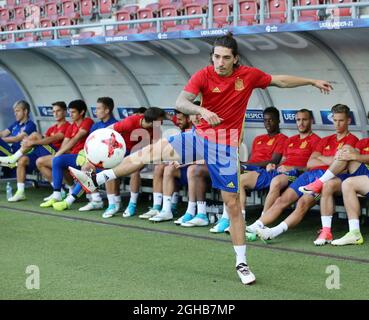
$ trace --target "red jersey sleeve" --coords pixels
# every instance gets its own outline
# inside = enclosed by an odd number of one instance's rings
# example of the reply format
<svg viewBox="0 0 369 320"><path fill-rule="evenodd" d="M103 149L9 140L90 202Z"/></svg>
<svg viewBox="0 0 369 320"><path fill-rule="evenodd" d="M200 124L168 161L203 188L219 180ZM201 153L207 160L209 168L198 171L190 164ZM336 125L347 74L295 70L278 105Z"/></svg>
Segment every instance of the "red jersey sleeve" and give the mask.
<svg viewBox="0 0 369 320"><path fill-rule="evenodd" d="M46 132L45 135L47 137L51 136L52 133L54 129L54 125L50 127L49 127Z"/></svg>
<svg viewBox="0 0 369 320"><path fill-rule="evenodd" d="M285 140L283 146L283 155L284 157L287 153L288 149L288 145L289 145L291 140L289 139L291 138L289 138Z"/></svg>
<svg viewBox="0 0 369 320"><path fill-rule="evenodd" d="M190 79L187 84L184 88L184 91L195 94L197 96L201 91L203 87L204 76L204 72L207 72L203 69L198 71L190 78Z"/></svg>
<svg viewBox="0 0 369 320"><path fill-rule="evenodd" d="M79 128L79 130L83 129L87 131L88 132L89 132L91 128L94 123L92 119L90 118L85 118L82 122Z"/></svg>
<svg viewBox="0 0 369 320"><path fill-rule="evenodd" d="M113 129L121 134L129 132L133 131L132 130L132 122L130 118L129 117L115 123L113 127Z"/></svg>
<svg viewBox="0 0 369 320"><path fill-rule="evenodd" d="M271 75L268 74L264 72L259 69L255 68L250 68L252 69L253 79L252 77L254 84L254 88L259 88L264 89L270 85L272 79Z"/></svg>
<svg viewBox="0 0 369 320"><path fill-rule="evenodd" d="M328 140L329 137L326 137L321 139L316 147L313 152L316 152L323 153L323 149L327 146Z"/></svg>
<svg viewBox="0 0 369 320"><path fill-rule="evenodd" d="M347 144L353 147L355 147L357 143L360 140L354 135L350 134L350 136L348 136L348 138L345 144Z"/></svg>
<svg viewBox="0 0 369 320"><path fill-rule="evenodd" d="M65 134L65 138L71 139L70 138L72 137L73 129L73 124L71 124L67 129Z"/></svg>
<svg viewBox="0 0 369 320"><path fill-rule="evenodd" d="M65 136L67 131L70 126L70 124L71 123L67 122L63 124L61 128L60 128L58 132L64 133L62 134Z"/></svg>

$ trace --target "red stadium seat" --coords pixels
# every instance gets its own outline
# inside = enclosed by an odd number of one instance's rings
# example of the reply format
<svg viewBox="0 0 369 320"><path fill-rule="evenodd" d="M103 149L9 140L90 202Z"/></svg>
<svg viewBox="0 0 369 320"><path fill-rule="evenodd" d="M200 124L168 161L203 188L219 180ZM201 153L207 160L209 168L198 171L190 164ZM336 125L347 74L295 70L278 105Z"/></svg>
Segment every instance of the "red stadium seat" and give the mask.
<svg viewBox="0 0 369 320"><path fill-rule="evenodd" d="M160 8L160 4L158 3L150 3L145 6L145 8L152 10L153 16L156 17L160 15L159 12Z"/></svg>
<svg viewBox="0 0 369 320"><path fill-rule="evenodd" d="M318 12L315 8L314 10L303 10L299 12L298 22L299 21L316 21L319 19L317 13ZM320 0L299 0L299 5L302 6L310 6L318 5L320 4Z"/></svg>
<svg viewBox="0 0 369 320"><path fill-rule="evenodd" d="M122 8L127 11L128 11L132 19L136 19L137 17L137 12L140 7L139 5L133 4L129 4L131 5L126 5Z"/></svg>
<svg viewBox="0 0 369 320"><path fill-rule="evenodd" d="M81 12L81 16L84 18L91 18L93 15L95 7L97 2L94 0L82 0L80 3Z"/></svg>
<svg viewBox="0 0 369 320"><path fill-rule="evenodd" d="M17 0L6 0L6 8L10 10L15 8L14 7L17 5Z"/></svg>
<svg viewBox="0 0 369 320"><path fill-rule="evenodd" d="M27 32L29 33L25 32L23 36L23 41L37 41L38 39L37 35L35 33ZM23 26L23 29L35 29L36 27L37 26L30 22L25 22Z"/></svg>
<svg viewBox="0 0 369 320"><path fill-rule="evenodd" d="M0 8L0 24L1 26L5 26L8 22L10 19L10 13L8 9L6 8Z"/></svg>
<svg viewBox="0 0 369 320"><path fill-rule="evenodd" d="M109 17L111 16L113 7L117 6L116 5L116 0L100 0L99 7L99 13L100 15L105 17L109 16Z"/></svg>
<svg viewBox="0 0 369 320"><path fill-rule="evenodd" d="M220 28L228 24L228 19L230 12L230 11L229 7L227 3L222 1L223 2L218 1L213 3L213 27Z"/></svg>
<svg viewBox="0 0 369 320"><path fill-rule="evenodd" d="M149 8L142 8L144 9L139 9L137 13L138 17L137 17L139 20L144 19L152 19L153 17L153 11ZM148 22L150 23L142 23L138 24L138 28L140 33L143 32L156 32L156 27L155 27L153 22Z"/></svg>
<svg viewBox="0 0 369 320"><path fill-rule="evenodd" d="M239 3L239 19L238 24L241 25L252 25L257 23L257 10L258 12L257 2L254 0L241 0Z"/></svg>
<svg viewBox="0 0 369 320"><path fill-rule="evenodd" d="M193 3L195 4L190 4L185 6L185 14L186 16L202 14L202 9L201 5L197 4ZM201 18L196 18L194 19L188 19L187 23L190 25L190 29L199 29L203 27L203 22Z"/></svg>
<svg viewBox="0 0 369 320"><path fill-rule="evenodd" d="M62 12L64 17L68 17L72 19L80 19L79 4L73 0L62 0Z"/></svg>
<svg viewBox="0 0 369 320"><path fill-rule="evenodd" d="M20 24L25 20L25 8L22 4L22 6L16 6L14 9L14 19L13 19L15 23Z"/></svg>
<svg viewBox="0 0 369 320"><path fill-rule="evenodd" d="M18 3L18 5L29 5L33 3L31 0L19 0Z"/></svg>
<svg viewBox="0 0 369 320"><path fill-rule="evenodd" d="M18 28L17 24L13 22L10 22L6 24L6 31L14 31L18 30ZM16 41L21 38L19 33L14 35L14 40ZM13 41L13 35L9 34L8 33L7 38L9 41Z"/></svg>
<svg viewBox="0 0 369 320"><path fill-rule="evenodd" d="M55 22L56 20L57 22L59 11L59 7L57 3L53 1L45 4L45 17L49 18L50 19Z"/></svg>
<svg viewBox="0 0 369 320"><path fill-rule="evenodd" d="M62 16L64 17L59 17L57 21L58 21L58 26L70 26L75 24L75 20L72 19L68 17L66 17ZM63 30L58 30L59 37L70 37L71 35L71 30L69 29L61 29Z"/></svg>
<svg viewBox="0 0 369 320"><path fill-rule="evenodd" d="M43 18L40 20L40 24L41 28L46 28L53 27L54 25L52 20L48 18ZM53 31L42 31L41 34L41 38L46 39L52 39L53 37Z"/></svg>
<svg viewBox="0 0 369 320"><path fill-rule="evenodd" d="M119 21L123 22L124 21L130 21L130 13L126 10L123 9L116 12L116 19L117 23ZM121 24L123 25L118 25L117 28L118 32L124 31L128 29L129 29L129 24Z"/></svg>
<svg viewBox="0 0 369 320"><path fill-rule="evenodd" d="M284 0L268 0L268 16L265 20L265 23L284 23L286 20L286 12L287 8L286 1Z"/></svg>
<svg viewBox="0 0 369 320"><path fill-rule="evenodd" d="M348 8L336 8L332 10L332 15L335 16L346 17L350 17L351 15L351 8L347 7ZM331 0L331 4L339 4L355 2L356 1L348 0Z"/></svg>
<svg viewBox="0 0 369 320"><path fill-rule="evenodd" d="M170 5L166 5L168 6L162 6L160 9L160 13L161 17L176 17L177 15L177 11L175 7ZM167 29L175 29L176 27L176 21L174 20L172 21L163 21L162 24L163 31L170 31Z"/></svg>

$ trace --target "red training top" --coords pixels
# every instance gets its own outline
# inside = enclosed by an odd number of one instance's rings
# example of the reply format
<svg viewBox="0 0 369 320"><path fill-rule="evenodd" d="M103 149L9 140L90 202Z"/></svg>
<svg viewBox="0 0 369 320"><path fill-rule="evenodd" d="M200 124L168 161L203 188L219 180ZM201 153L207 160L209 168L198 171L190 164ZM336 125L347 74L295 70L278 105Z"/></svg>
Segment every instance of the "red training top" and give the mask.
<svg viewBox="0 0 369 320"><path fill-rule="evenodd" d="M360 140L356 143L355 148L357 149L361 152L359 153L365 155L368 154L369 154L369 138L365 138Z"/></svg>
<svg viewBox="0 0 369 320"><path fill-rule="evenodd" d="M92 119L87 117L83 119L81 123L78 125L74 122L70 125L66 132L65 137L70 139L74 137L79 131L80 129L84 129L85 130L89 133L90 129L94 123ZM72 148L69 152L71 154L78 154L80 150L82 150L84 147L85 142L88 136L88 133L87 135L78 141L77 142Z"/></svg>
<svg viewBox="0 0 369 320"><path fill-rule="evenodd" d="M200 123L196 128L197 133L201 136L206 138L210 141L214 142L238 147L243 129L244 120L248 101L254 88L265 88L271 84L271 76L256 68L241 66L237 67L229 77L220 77L214 70L214 66L210 65L200 70L195 73L184 88L184 91L197 95L202 92L202 101L201 106L217 114L220 118L224 119L220 124L215 127L211 127L203 118Z"/></svg>
<svg viewBox="0 0 369 320"><path fill-rule="evenodd" d="M266 161L272 159L273 153L282 154L283 152L284 143L288 137L282 133L278 133L278 134L271 137L267 134L257 136L254 140L252 145L251 156L247 163L254 163Z"/></svg>
<svg viewBox="0 0 369 320"><path fill-rule="evenodd" d="M49 127L45 134L46 137L50 137L55 135L58 133L63 133L64 137L68 129L70 125L71 124L67 121L58 127L58 124L52 125L54 126ZM63 137L61 140L54 141L52 144L58 150L59 150L64 139Z"/></svg>

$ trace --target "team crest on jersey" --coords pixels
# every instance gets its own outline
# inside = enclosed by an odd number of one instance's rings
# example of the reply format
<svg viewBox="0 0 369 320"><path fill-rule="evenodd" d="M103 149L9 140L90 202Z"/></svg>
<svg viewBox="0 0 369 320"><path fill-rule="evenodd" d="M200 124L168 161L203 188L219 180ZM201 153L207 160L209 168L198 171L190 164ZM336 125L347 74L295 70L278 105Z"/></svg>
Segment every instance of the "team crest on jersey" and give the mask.
<svg viewBox="0 0 369 320"><path fill-rule="evenodd" d="M308 143L306 142L308 141L305 141L301 143L300 148L301 149L305 149Z"/></svg>
<svg viewBox="0 0 369 320"><path fill-rule="evenodd" d="M325 147L325 150L330 150L330 146L329 145Z"/></svg>
<svg viewBox="0 0 369 320"><path fill-rule="evenodd" d="M245 87L244 86L243 80L239 78L238 77L235 81L235 89L236 91L240 91L244 90Z"/></svg>
<svg viewBox="0 0 369 320"><path fill-rule="evenodd" d="M274 145L273 144L275 140L274 138L272 139L270 139L267 143L268 146Z"/></svg>
<svg viewBox="0 0 369 320"><path fill-rule="evenodd" d="M369 147L367 147L362 150L364 151L369 151Z"/></svg>
<svg viewBox="0 0 369 320"><path fill-rule="evenodd" d="M219 93L222 91L217 87L216 87L211 91L214 93Z"/></svg>
<svg viewBox="0 0 369 320"><path fill-rule="evenodd" d="M337 149L341 149L344 144L343 142L339 144L337 148Z"/></svg>
<svg viewBox="0 0 369 320"><path fill-rule="evenodd" d="M289 147L293 147L293 145L295 144L291 143L287 146Z"/></svg>
<svg viewBox="0 0 369 320"><path fill-rule="evenodd" d="M258 145L262 144L261 140L260 142L259 140L257 144Z"/></svg>

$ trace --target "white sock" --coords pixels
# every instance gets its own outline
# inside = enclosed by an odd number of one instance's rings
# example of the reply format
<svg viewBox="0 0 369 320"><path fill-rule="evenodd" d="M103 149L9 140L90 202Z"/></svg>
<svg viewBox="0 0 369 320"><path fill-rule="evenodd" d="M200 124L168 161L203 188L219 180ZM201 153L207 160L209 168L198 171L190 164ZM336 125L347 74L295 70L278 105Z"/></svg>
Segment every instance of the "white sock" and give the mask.
<svg viewBox="0 0 369 320"><path fill-rule="evenodd" d="M206 214L206 201L197 201L197 213L200 214Z"/></svg>
<svg viewBox="0 0 369 320"><path fill-rule="evenodd" d="M360 233L360 224L359 219L349 219L349 231L352 232L350 231L358 230Z"/></svg>
<svg viewBox="0 0 369 320"><path fill-rule="evenodd" d="M66 184L67 187L70 194L71 194L73 189L74 185L70 185Z"/></svg>
<svg viewBox="0 0 369 320"><path fill-rule="evenodd" d="M20 192L24 192L25 188L25 183L17 183L17 190Z"/></svg>
<svg viewBox="0 0 369 320"><path fill-rule="evenodd" d="M90 193L86 193L86 197L88 201L92 201L92 195Z"/></svg>
<svg viewBox="0 0 369 320"><path fill-rule="evenodd" d="M101 172L97 173L96 178L97 184L100 185L104 184L105 182L113 180L117 178L113 170L114 169L108 169L110 170L105 170Z"/></svg>
<svg viewBox="0 0 369 320"><path fill-rule="evenodd" d="M99 192L93 192L95 193L91 193L91 201L94 202L101 202L102 200L101 196Z"/></svg>
<svg viewBox="0 0 369 320"><path fill-rule="evenodd" d="M154 192L153 195L153 206L159 206L161 207L163 199L163 195L162 193L158 193Z"/></svg>
<svg viewBox="0 0 369 320"><path fill-rule="evenodd" d="M321 216L322 227L331 228L332 220L333 216Z"/></svg>
<svg viewBox="0 0 369 320"><path fill-rule="evenodd" d="M115 194L107 194L108 202L109 206L113 204L116 204L115 199Z"/></svg>
<svg viewBox="0 0 369 320"><path fill-rule="evenodd" d="M130 195L130 201L128 202L133 203L135 203L136 205L138 197L139 193L137 193L131 192Z"/></svg>
<svg viewBox="0 0 369 320"><path fill-rule="evenodd" d="M163 205L162 210L167 213L170 213L171 211L171 200L172 196L168 196L164 195L163 198Z"/></svg>
<svg viewBox="0 0 369 320"><path fill-rule="evenodd" d="M240 245L236 246L233 246L236 254L236 266L240 264L240 263L244 263L247 264L246 259L246 245Z"/></svg>
<svg viewBox="0 0 369 320"><path fill-rule="evenodd" d="M223 204L223 209L222 218L229 219L229 217L226 205L225 204L224 202Z"/></svg>
<svg viewBox="0 0 369 320"><path fill-rule="evenodd" d="M246 210L242 209L244 210L241 210L241 212L245 221L246 218Z"/></svg>
<svg viewBox="0 0 369 320"><path fill-rule="evenodd" d="M259 228L261 229L264 228L264 224L259 220L257 220L247 228L251 229L254 232L256 232L256 229Z"/></svg>
<svg viewBox="0 0 369 320"><path fill-rule="evenodd" d="M319 178L320 181L324 183L334 178L335 177L335 173L334 175L329 169Z"/></svg>
<svg viewBox="0 0 369 320"><path fill-rule="evenodd" d="M276 238L277 237L281 234L287 231L288 230L288 226L285 222L281 222L280 224L275 227L271 228L272 234L272 238Z"/></svg>
<svg viewBox="0 0 369 320"><path fill-rule="evenodd" d="M171 202L173 204L177 204L178 202L179 197L179 193L178 192L174 192L172 195Z"/></svg>
<svg viewBox="0 0 369 320"><path fill-rule="evenodd" d="M53 194L53 198L59 201L63 200L62 199L61 192L59 191L54 191Z"/></svg>
<svg viewBox="0 0 369 320"><path fill-rule="evenodd" d="M264 211L262 211L261 214L262 217L264 215Z"/></svg>
<svg viewBox="0 0 369 320"><path fill-rule="evenodd" d="M196 210L197 206L196 202L192 201L189 201L188 204L186 211L186 213L188 213L192 215L193 217L196 213Z"/></svg>
<svg viewBox="0 0 369 320"><path fill-rule="evenodd" d="M13 159L13 163L17 162L17 160L23 156L23 154L20 149L17 151L15 151L17 152L10 157Z"/></svg>
<svg viewBox="0 0 369 320"><path fill-rule="evenodd" d="M75 199L72 195L68 195L66 199L65 200L69 207L75 202L76 198Z"/></svg>
<svg viewBox="0 0 369 320"><path fill-rule="evenodd" d="M115 195L115 202L119 207L121 203L121 199L120 195Z"/></svg>

